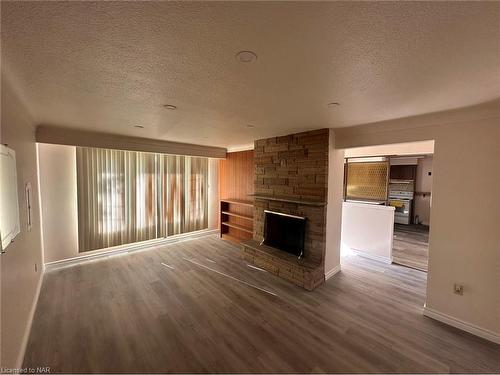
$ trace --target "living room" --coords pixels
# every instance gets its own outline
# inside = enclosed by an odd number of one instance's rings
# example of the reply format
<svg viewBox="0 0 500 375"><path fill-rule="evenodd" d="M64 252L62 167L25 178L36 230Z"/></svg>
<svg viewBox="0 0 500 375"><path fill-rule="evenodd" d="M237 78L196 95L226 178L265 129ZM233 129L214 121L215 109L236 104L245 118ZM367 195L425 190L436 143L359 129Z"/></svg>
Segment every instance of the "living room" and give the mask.
<svg viewBox="0 0 500 375"><path fill-rule="evenodd" d="M492 189L499 184L500 88L500 7L498 3L228 2L12 2L1 3L2 39L1 133L1 369L3 373L467 373L496 373L500 371L499 231L499 202ZM385 261L367 254L380 243L368 235L382 220L356 221L350 236L364 247L347 257L341 255L346 240L346 204L390 213L392 222L400 204L390 195L391 159L414 157L413 166L431 154L432 158L432 189L414 186L415 200L433 198L427 212L414 206L429 231L424 269L396 260ZM378 158L378 178L367 172L363 189L380 193L376 199L349 195L361 187L349 179L349 158ZM415 145L432 144L432 150L411 148ZM389 146L398 151L372 151Z"/></svg>

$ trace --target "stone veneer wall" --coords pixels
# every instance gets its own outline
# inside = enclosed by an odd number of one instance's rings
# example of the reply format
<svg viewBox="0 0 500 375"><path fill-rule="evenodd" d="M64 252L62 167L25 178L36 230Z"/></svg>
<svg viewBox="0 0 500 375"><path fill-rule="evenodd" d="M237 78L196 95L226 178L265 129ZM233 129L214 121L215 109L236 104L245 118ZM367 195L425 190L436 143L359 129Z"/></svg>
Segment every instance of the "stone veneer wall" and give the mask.
<svg viewBox="0 0 500 375"><path fill-rule="evenodd" d="M255 194L298 200L324 202L326 205L318 206L267 200L256 198L254 205L254 240L261 241L263 237L264 223L264 210L268 210L307 217L306 228L304 260L323 266L326 247L326 213L328 166L329 128L312 131L284 136L265 139L255 141L254 155L255 175Z"/></svg>

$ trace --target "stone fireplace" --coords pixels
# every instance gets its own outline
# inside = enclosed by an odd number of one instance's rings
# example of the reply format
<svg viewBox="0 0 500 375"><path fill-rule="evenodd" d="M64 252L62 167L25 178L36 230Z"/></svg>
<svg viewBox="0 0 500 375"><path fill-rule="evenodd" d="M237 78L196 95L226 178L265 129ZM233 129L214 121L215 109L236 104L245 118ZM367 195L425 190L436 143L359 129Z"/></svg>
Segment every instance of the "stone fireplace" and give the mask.
<svg viewBox="0 0 500 375"><path fill-rule="evenodd" d="M254 155L255 175L254 228L253 239L242 244L244 258L251 263L311 291L324 282L324 261L326 246L326 213L328 165L329 129L321 129L307 132L259 140L255 141ZM303 258L299 258L284 251L260 244L263 238L265 210L306 217L304 248Z"/></svg>

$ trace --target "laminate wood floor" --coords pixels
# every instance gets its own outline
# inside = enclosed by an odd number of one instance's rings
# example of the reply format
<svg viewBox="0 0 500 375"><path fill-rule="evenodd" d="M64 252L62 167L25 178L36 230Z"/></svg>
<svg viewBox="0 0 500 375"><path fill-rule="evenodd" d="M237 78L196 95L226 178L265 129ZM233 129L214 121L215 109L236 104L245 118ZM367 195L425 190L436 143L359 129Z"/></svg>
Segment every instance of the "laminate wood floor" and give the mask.
<svg viewBox="0 0 500 375"><path fill-rule="evenodd" d="M397 265L388 265L355 256L343 258L342 271L313 292L307 292L266 272L248 267L241 257L238 246L213 236L203 238L169 245L151 250L126 254L46 273L24 362L26 367L49 366L52 372L79 373L159 372L192 373L287 373L332 372L351 373L368 372L401 373L496 373L500 372L500 346L422 316L426 279L426 273Z"/></svg>
<svg viewBox="0 0 500 375"><path fill-rule="evenodd" d="M394 230L393 247L393 261L396 263L424 271L427 271L428 267L428 254L429 232L429 227L421 225L413 225L395 224Z"/></svg>

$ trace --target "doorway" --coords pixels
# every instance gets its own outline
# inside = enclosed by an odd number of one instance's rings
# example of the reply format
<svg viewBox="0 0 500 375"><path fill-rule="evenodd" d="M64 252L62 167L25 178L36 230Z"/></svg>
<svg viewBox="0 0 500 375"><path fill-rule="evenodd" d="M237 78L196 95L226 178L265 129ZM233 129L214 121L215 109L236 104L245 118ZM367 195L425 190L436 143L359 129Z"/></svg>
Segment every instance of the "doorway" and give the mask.
<svg viewBox="0 0 500 375"><path fill-rule="evenodd" d="M345 172L344 201L342 225L342 250L346 254L354 252L358 255L427 272L428 266L430 217L432 202L432 170L434 146L434 141L408 143L355 148L345 150ZM370 192L377 191L385 191L385 198L370 199L365 195L361 200L348 193L360 191ZM388 165L387 177L383 177L376 169L378 158ZM381 186L381 178L385 185ZM364 174L355 172L365 171Z"/></svg>
<svg viewBox="0 0 500 375"><path fill-rule="evenodd" d="M422 154L424 155L401 156L391 157L389 188L389 194L390 204L395 207L394 220L394 229L392 254L394 263L421 270L427 272L428 266L429 232L432 189L432 174L433 154Z"/></svg>

